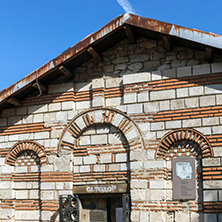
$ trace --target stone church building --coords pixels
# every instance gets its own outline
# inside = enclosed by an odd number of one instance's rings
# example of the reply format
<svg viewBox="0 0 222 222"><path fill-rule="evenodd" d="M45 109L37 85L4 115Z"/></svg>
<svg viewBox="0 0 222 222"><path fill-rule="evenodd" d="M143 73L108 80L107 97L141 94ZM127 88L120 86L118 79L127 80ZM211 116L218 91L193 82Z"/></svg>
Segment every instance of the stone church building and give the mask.
<svg viewBox="0 0 222 222"><path fill-rule="evenodd" d="M115 18L98 31L88 36L18 82L0 92L0 222L43 221L126 222L222 222L222 62L222 36L158 21L126 13Z"/></svg>

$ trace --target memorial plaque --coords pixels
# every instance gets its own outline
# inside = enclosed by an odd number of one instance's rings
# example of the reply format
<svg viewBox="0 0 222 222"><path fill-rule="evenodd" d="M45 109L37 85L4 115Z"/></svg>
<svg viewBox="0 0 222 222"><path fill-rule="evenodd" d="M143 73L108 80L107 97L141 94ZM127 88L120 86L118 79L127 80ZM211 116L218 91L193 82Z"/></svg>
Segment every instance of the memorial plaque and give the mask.
<svg viewBox="0 0 222 222"><path fill-rule="evenodd" d="M172 163L173 183L173 199L176 200L184 200L195 199L196 197L196 177L195 160L193 157L185 156L181 157L178 157L173 159Z"/></svg>

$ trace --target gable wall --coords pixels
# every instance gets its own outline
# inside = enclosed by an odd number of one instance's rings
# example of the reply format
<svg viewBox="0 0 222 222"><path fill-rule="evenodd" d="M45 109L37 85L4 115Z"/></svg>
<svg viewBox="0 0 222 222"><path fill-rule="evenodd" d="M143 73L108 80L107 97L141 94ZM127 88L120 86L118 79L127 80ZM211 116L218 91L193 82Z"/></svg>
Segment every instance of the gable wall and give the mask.
<svg viewBox="0 0 222 222"><path fill-rule="evenodd" d="M124 41L103 53L101 62L90 61L75 70L75 81L60 83L60 80L49 86L48 94L39 97L30 96L23 101L23 107L2 110L0 121L0 151L1 171L0 193L2 201L0 217L2 221L25 221L29 220L36 221L42 220L47 221L54 218L58 219L58 197L62 194L72 194L73 181L76 185L106 183L114 176L106 176L113 172L120 177L115 178L114 183L130 182L132 205L131 220L136 221L180 221L197 221L197 218L218 218L222 216L212 207L216 204L220 207L222 202L221 195L221 131L221 115L222 96L221 92L222 68L219 57L214 56L214 61L210 64L206 62L206 55L202 52L182 47L175 46L173 51L167 52L163 46L163 42L142 38L137 40L136 44L129 45ZM197 200L184 202L172 201L172 180L171 161L156 157L155 155L159 142L166 133L179 128L194 128L208 139L213 149L213 157L205 157L202 162L204 171L202 180L200 179L201 171L197 176L199 193ZM104 126L99 141L97 137L99 125L91 125L84 128L83 133L77 138L73 138L74 154L71 148L61 152L58 157L58 146L63 130L72 119L83 111L91 109L100 109L100 107L108 107L119 111L128 116L131 124L135 123L141 133L145 146L141 146L141 141L128 142L129 148L124 148L124 141L129 138L119 123L113 132L113 123L110 119L107 123L109 131ZM6 156L10 149L18 142L25 140L34 141L43 146L48 158L48 162L40 166L26 164L17 166L11 166L5 163ZM104 173L104 180L100 181L94 176L99 172ZM198 198L207 202L204 206L198 203ZM80 152L86 145L88 149L84 155ZM115 140L119 147L115 151ZM98 145L102 151L96 153ZM131 163L127 170L127 161ZM128 150L131 154L126 158ZM130 171L130 179L126 174ZM117 117L117 112L113 111Z"/></svg>

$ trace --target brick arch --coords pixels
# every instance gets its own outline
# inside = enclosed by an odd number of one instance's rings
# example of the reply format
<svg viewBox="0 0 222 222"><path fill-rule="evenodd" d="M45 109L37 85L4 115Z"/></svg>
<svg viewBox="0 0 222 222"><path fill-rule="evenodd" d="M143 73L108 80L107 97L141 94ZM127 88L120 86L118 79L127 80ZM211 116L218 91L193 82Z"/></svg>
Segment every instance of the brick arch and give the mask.
<svg viewBox="0 0 222 222"><path fill-rule="evenodd" d="M25 140L27 141L22 141L15 144L9 151L9 152L6 157L5 162L7 164L11 165L15 165L16 160L19 155L20 154L25 151L31 151L35 153L38 157L41 165L42 164L47 163L48 161L47 155L43 147L37 143L36 142Z"/></svg>
<svg viewBox="0 0 222 222"><path fill-rule="evenodd" d="M94 108L83 112L78 115L72 119L65 129L64 129L59 141L58 146L58 155L62 149L74 149L75 139L79 138L85 129L94 125L95 124L110 124L119 129L125 136L130 146L133 146L139 144L144 148L145 148L144 138L143 140L142 134L137 126L133 120L124 113L116 109L108 108Z"/></svg>
<svg viewBox="0 0 222 222"><path fill-rule="evenodd" d="M177 129L166 134L161 140L158 146L155 154L155 158L161 158L165 159L168 155L168 153L171 147L176 143L180 141L185 141L188 143L196 144L196 145L201 153L203 158L206 157L213 156L213 151L211 146L207 138L202 134L196 130L192 129Z"/></svg>

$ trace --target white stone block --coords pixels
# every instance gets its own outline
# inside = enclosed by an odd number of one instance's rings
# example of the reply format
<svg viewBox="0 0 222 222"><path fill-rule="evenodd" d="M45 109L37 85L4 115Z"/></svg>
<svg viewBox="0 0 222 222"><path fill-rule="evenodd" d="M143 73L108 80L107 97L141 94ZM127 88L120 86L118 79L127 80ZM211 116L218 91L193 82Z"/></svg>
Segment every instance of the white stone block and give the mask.
<svg viewBox="0 0 222 222"><path fill-rule="evenodd" d="M222 62L218 62L220 63L212 63L211 65L212 73L222 72Z"/></svg>
<svg viewBox="0 0 222 222"><path fill-rule="evenodd" d="M81 165L83 161L83 157L74 157L74 159L73 164L76 165Z"/></svg>
<svg viewBox="0 0 222 222"><path fill-rule="evenodd" d="M137 94L135 93L125 93L124 96L124 102L125 104L130 103L136 103L137 99Z"/></svg>
<svg viewBox="0 0 222 222"><path fill-rule="evenodd" d="M44 114L44 116L43 119L44 117L44 122L49 123L54 122L56 119L56 115L53 111L53 113L48 113Z"/></svg>
<svg viewBox="0 0 222 222"><path fill-rule="evenodd" d="M41 166L41 171L44 172L53 172L53 165L45 165Z"/></svg>
<svg viewBox="0 0 222 222"><path fill-rule="evenodd" d="M146 159L146 151L144 150L141 150L137 151L131 151L130 154L130 161L138 160L141 161L145 159Z"/></svg>
<svg viewBox="0 0 222 222"><path fill-rule="evenodd" d="M106 153L108 154L100 154L100 163L111 163L112 161L112 154L110 153Z"/></svg>
<svg viewBox="0 0 222 222"><path fill-rule="evenodd" d="M164 160L157 160L153 161L149 160L145 162L144 163L144 168L147 169L157 168L161 168L161 169L165 167L165 165L166 165Z"/></svg>
<svg viewBox="0 0 222 222"><path fill-rule="evenodd" d="M34 123L37 123L45 121L44 120L44 115L42 114L36 114L32 116L27 117L29 118L33 118ZM27 118L26 119L27 121ZM23 121L24 123L24 120Z"/></svg>
<svg viewBox="0 0 222 222"><path fill-rule="evenodd" d="M15 116L15 108L11 108L9 109L3 109L1 113L1 117L4 117Z"/></svg>
<svg viewBox="0 0 222 222"><path fill-rule="evenodd" d="M132 130L128 131L125 135L125 138L129 141L130 141L138 136L138 132L134 130Z"/></svg>
<svg viewBox="0 0 222 222"><path fill-rule="evenodd" d="M160 111L160 104L159 106L160 102L148 102L150 103L145 103L144 106L144 112L147 113L154 113Z"/></svg>
<svg viewBox="0 0 222 222"><path fill-rule="evenodd" d="M198 98L188 98L186 99L185 100L185 108L195 108L199 107L199 103Z"/></svg>
<svg viewBox="0 0 222 222"><path fill-rule="evenodd" d="M131 189L147 189L148 181L144 179L136 180L138 179L132 179L131 182L130 186L131 184Z"/></svg>
<svg viewBox="0 0 222 222"><path fill-rule="evenodd" d="M205 94L204 93L204 92L203 88L204 90L203 86L195 86L197 87L193 87L189 88L189 95L192 96L197 96Z"/></svg>
<svg viewBox="0 0 222 222"><path fill-rule="evenodd" d="M79 101L77 102L76 103L76 109L88 109L92 106L91 105L90 101Z"/></svg>
<svg viewBox="0 0 222 222"><path fill-rule="evenodd" d="M203 166L220 166L220 158L205 158L202 160Z"/></svg>
<svg viewBox="0 0 222 222"><path fill-rule="evenodd" d="M49 94L58 93L67 92L74 91L74 86L73 82L68 82L70 83L65 83L59 84L49 85L48 88L48 92Z"/></svg>
<svg viewBox="0 0 222 222"><path fill-rule="evenodd" d="M2 173L5 174L10 174L14 172L14 166L6 165L4 165L0 168L2 168Z"/></svg>
<svg viewBox="0 0 222 222"><path fill-rule="evenodd" d="M44 200L54 200L54 191L41 191L41 199Z"/></svg>
<svg viewBox="0 0 222 222"><path fill-rule="evenodd" d="M106 86L106 88L111 88L118 87L122 85L123 79L121 78L110 78L105 80Z"/></svg>
<svg viewBox="0 0 222 222"><path fill-rule="evenodd" d="M217 214L206 214L205 212L204 217L204 222L221 222L217 220Z"/></svg>
<svg viewBox="0 0 222 222"><path fill-rule="evenodd" d="M114 134L109 134L108 136L108 140L109 144L121 144L122 143L124 139L122 133L116 133Z"/></svg>
<svg viewBox="0 0 222 222"><path fill-rule="evenodd" d="M17 190L16 189L15 194L16 199L28 199L28 191L26 190Z"/></svg>
<svg viewBox="0 0 222 222"><path fill-rule="evenodd" d="M186 66L188 67L178 67L177 70L177 78L185 77L193 75L192 74L192 67L190 66Z"/></svg>
<svg viewBox="0 0 222 222"><path fill-rule="evenodd" d="M67 190L72 190L73 186L73 182L65 182L64 184L64 188Z"/></svg>
<svg viewBox="0 0 222 222"><path fill-rule="evenodd" d="M114 117L112 123L117 129L119 126L119 125L123 119L124 117L121 115L117 113Z"/></svg>
<svg viewBox="0 0 222 222"><path fill-rule="evenodd" d="M106 102L105 100L106 104L106 106L111 106L111 107L115 106L119 106L121 103L121 97L117 97L113 98L106 98Z"/></svg>
<svg viewBox="0 0 222 222"><path fill-rule="evenodd" d="M181 120L175 120L171 121L166 121L166 129L174 129L181 128L182 124L181 125Z"/></svg>
<svg viewBox="0 0 222 222"><path fill-rule="evenodd" d="M180 88L176 89L176 96L177 98L188 97L188 88Z"/></svg>
<svg viewBox="0 0 222 222"><path fill-rule="evenodd" d="M127 114L139 114L143 113L143 105L141 104L133 104L131 105L127 105Z"/></svg>
<svg viewBox="0 0 222 222"><path fill-rule="evenodd" d="M170 99L174 99L175 97L175 90L163 90L159 91L151 91L150 94L150 100L152 101L161 100Z"/></svg>
<svg viewBox="0 0 222 222"><path fill-rule="evenodd" d="M54 160L54 171L63 172L71 171L72 167L71 161L70 158L71 158L70 155L62 155L64 156L56 157Z"/></svg>
<svg viewBox="0 0 222 222"><path fill-rule="evenodd" d="M105 170L105 165L94 165L94 172L104 172Z"/></svg>
<svg viewBox="0 0 222 222"><path fill-rule="evenodd" d="M0 181L0 188L3 189L11 189L13 185L11 181Z"/></svg>
<svg viewBox="0 0 222 222"><path fill-rule="evenodd" d="M49 112L54 111L60 111L61 109L61 103L52 103L50 104L49 105Z"/></svg>
<svg viewBox="0 0 222 222"><path fill-rule="evenodd" d="M148 72L145 72L141 73L127 74L123 75L123 85L130 84L138 83L143 82L149 82L151 78L150 75L150 73Z"/></svg>
<svg viewBox="0 0 222 222"><path fill-rule="evenodd" d="M201 119L188 119L186 120L182 120L182 126L185 127L196 127L201 126Z"/></svg>
<svg viewBox="0 0 222 222"><path fill-rule="evenodd" d="M166 220L167 216L165 212L150 212L150 222L169 222L167 221Z"/></svg>
<svg viewBox="0 0 222 222"><path fill-rule="evenodd" d="M149 100L149 95L148 91L143 91L145 92L139 92L137 96L138 98L138 102L148 102Z"/></svg>
<svg viewBox="0 0 222 222"><path fill-rule="evenodd" d="M153 71L151 75L151 77L152 81L161 80L162 78L162 72L160 71Z"/></svg>
<svg viewBox="0 0 222 222"><path fill-rule="evenodd" d="M80 173L83 173L90 172L90 165L86 165L84 166L80 166Z"/></svg>
<svg viewBox="0 0 222 222"><path fill-rule="evenodd" d="M79 142L80 146L89 145L90 143L90 136L82 136L79 138Z"/></svg>
<svg viewBox="0 0 222 222"><path fill-rule="evenodd" d="M120 166L120 171L124 171L129 170L127 164L128 163L121 163Z"/></svg>
<svg viewBox="0 0 222 222"><path fill-rule="evenodd" d="M174 100L171 100L171 110L182 109L184 108L184 99L178 99Z"/></svg>
<svg viewBox="0 0 222 222"><path fill-rule="evenodd" d="M64 183L62 182L56 182L56 190L62 190L64 186Z"/></svg>
<svg viewBox="0 0 222 222"><path fill-rule="evenodd" d="M0 118L0 124L1 128L2 126L6 126L6 118Z"/></svg>
<svg viewBox="0 0 222 222"><path fill-rule="evenodd" d="M127 153L119 153L118 155L118 152L115 156L115 161L118 162L126 162L127 160Z"/></svg>
<svg viewBox="0 0 222 222"><path fill-rule="evenodd" d="M16 166L15 168L15 172L18 173L27 173L28 172L27 167L28 166Z"/></svg>
<svg viewBox="0 0 222 222"><path fill-rule="evenodd" d="M188 221L189 221L189 214L187 213L179 212L175 212L175 221L182 221L180 222L185 221L183 222Z"/></svg>
<svg viewBox="0 0 222 222"><path fill-rule="evenodd" d="M212 132L212 128L210 125L209 127L205 127L193 128L198 131L204 135L210 135Z"/></svg>
<svg viewBox="0 0 222 222"><path fill-rule="evenodd" d="M41 182L41 190L51 190L55 189L55 183L53 182Z"/></svg>
<svg viewBox="0 0 222 222"><path fill-rule="evenodd" d="M162 78L165 79L176 78L176 74L177 70L174 68L172 69L170 69L162 70Z"/></svg>
<svg viewBox="0 0 222 222"><path fill-rule="evenodd" d="M86 164L96 164L97 160L97 157L94 155L91 155L83 157L83 163Z"/></svg>
<svg viewBox="0 0 222 222"><path fill-rule="evenodd" d="M148 222L149 220L149 216L148 212L144 211L140 213L140 221L144 222Z"/></svg>
<svg viewBox="0 0 222 222"><path fill-rule="evenodd" d="M92 89L92 83L90 82L84 82L82 83L75 83L75 84L74 88L75 86L75 92L79 92L88 91Z"/></svg>
<svg viewBox="0 0 222 222"><path fill-rule="evenodd" d="M22 211L16 210L15 213L15 217L16 221L30 221L37 220L38 222L39 218L39 210Z"/></svg>
<svg viewBox="0 0 222 222"><path fill-rule="evenodd" d="M49 137L49 132L36 132L34 135L36 140L39 139L48 139Z"/></svg>
<svg viewBox="0 0 222 222"><path fill-rule="evenodd" d="M30 190L29 193L30 197L29 195L30 199L39 199L39 190Z"/></svg>
<svg viewBox="0 0 222 222"><path fill-rule="evenodd" d="M54 212L48 211L42 211L41 214L41 218L43 221L47 221L52 217L53 213Z"/></svg>
<svg viewBox="0 0 222 222"><path fill-rule="evenodd" d="M151 149L147 150L147 159L149 160L153 159L151 160L154 160L155 154L155 152L157 151Z"/></svg>
<svg viewBox="0 0 222 222"><path fill-rule="evenodd" d="M205 97L200 97L200 107L204 107L213 106L216 104L216 100L215 96L203 96Z"/></svg>
<svg viewBox="0 0 222 222"><path fill-rule="evenodd" d="M74 110L75 108L75 102L73 101L65 101L67 102L62 102L62 110Z"/></svg>
<svg viewBox="0 0 222 222"><path fill-rule="evenodd" d="M107 144L107 135L103 134L105 135L100 134L102 135L92 135L91 138L91 143L92 145L103 144Z"/></svg>
<svg viewBox="0 0 222 222"><path fill-rule="evenodd" d="M135 162L131 162L131 170L137 170L142 169L143 163L139 161Z"/></svg>
<svg viewBox="0 0 222 222"><path fill-rule="evenodd" d="M83 130L84 132L84 130L86 127L86 125L82 117L78 117L75 121L75 122L82 132Z"/></svg>
<svg viewBox="0 0 222 222"><path fill-rule="evenodd" d="M110 164L109 167L109 171L120 171L120 164Z"/></svg>
<svg viewBox="0 0 222 222"><path fill-rule="evenodd" d="M153 181L155 180L150 180L149 183L149 188L152 189L165 189L166 188L166 184L165 181L155 181L157 180Z"/></svg>
<svg viewBox="0 0 222 222"><path fill-rule="evenodd" d="M161 189L161 190L156 189L154 190L149 190L151 191L150 194L150 199L153 201L161 201L165 199L165 191Z"/></svg>
<svg viewBox="0 0 222 222"><path fill-rule="evenodd" d="M205 190L204 193L204 202L213 202L211 201L217 202L218 201L217 190Z"/></svg>
<svg viewBox="0 0 222 222"><path fill-rule="evenodd" d="M202 120L203 122L203 126L206 126L219 125L219 117L209 117L207 118L203 118Z"/></svg>
<svg viewBox="0 0 222 222"><path fill-rule="evenodd" d="M205 94L222 94L222 85L220 84L214 84L212 85L208 85L204 87Z"/></svg>
<svg viewBox="0 0 222 222"><path fill-rule="evenodd" d="M145 189L143 190L138 189L134 189L132 190L131 191L131 195L132 201L146 200L146 190Z"/></svg>
<svg viewBox="0 0 222 222"><path fill-rule="evenodd" d="M170 110L170 101L160 101L159 103L159 107L160 111L163 111L168 110L166 111Z"/></svg>
<svg viewBox="0 0 222 222"><path fill-rule="evenodd" d="M95 78L97 79L92 79L92 89L103 88L104 88L104 79L102 78Z"/></svg>
<svg viewBox="0 0 222 222"><path fill-rule="evenodd" d="M61 112L56 112L56 121L65 122L67 122L67 113L65 112L59 111Z"/></svg>
<svg viewBox="0 0 222 222"><path fill-rule="evenodd" d="M96 127L96 134L104 134L109 133L110 129L109 130L109 126L100 126ZM93 134L95 134L94 132Z"/></svg>
<svg viewBox="0 0 222 222"><path fill-rule="evenodd" d="M151 122L151 129L152 131L163 130L164 128L164 122Z"/></svg>
<svg viewBox="0 0 222 222"><path fill-rule="evenodd" d="M201 64L203 65L199 65L193 66L193 74L194 76L197 75L210 74L210 64Z"/></svg>
<svg viewBox="0 0 222 222"><path fill-rule="evenodd" d="M102 106L103 107L105 103L105 100L103 96L97 96L93 98L92 102L92 106L94 107L98 107Z"/></svg>
<svg viewBox="0 0 222 222"><path fill-rule="evenodd" d="M29 106L28 109L28 113L30 114L34 113L32 114L37 113L43 113L48 112L48 105L47 104L45 105L41 105Z"/></svg>
<svg viewBox="0 0 222 222"><path fill-rule="evenodd" d="M22 124L22 120L21 116L17 116L13 117L9 117L8 120L8 125L18 125Z"/></svg>

